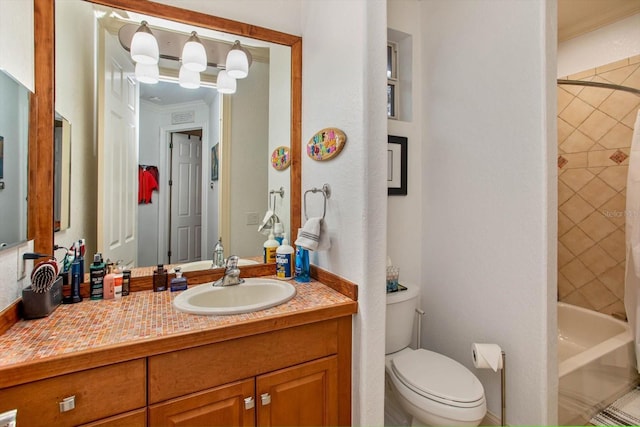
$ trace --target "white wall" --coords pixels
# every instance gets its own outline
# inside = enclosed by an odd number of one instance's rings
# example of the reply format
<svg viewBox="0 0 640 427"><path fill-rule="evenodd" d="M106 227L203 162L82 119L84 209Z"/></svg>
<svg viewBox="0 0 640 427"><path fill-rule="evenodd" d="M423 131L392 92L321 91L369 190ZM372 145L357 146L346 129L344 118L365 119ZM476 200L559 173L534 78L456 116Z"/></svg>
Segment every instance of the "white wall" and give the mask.
<svg viewBox="0 0 640 427"><path fill-rule="evenodd" d="M18 0L0 1L0 68L4 69L29 89L33 91L34 83L34 64L33 60L34 46L33 2ZM21 290L29 284L18 277L18 266L23 264L19 254L33 249L33 241L0 250L0 269L3 273L0 277L0 312L20 297ZM28 278L33 263L29 260L26 274Z"/></svg>
<svg viewBox="0 0 640 427"><path fill-rule="evenodd" d="M86 264L90 263L96 250L97 232L96 228L97 186L97 157L95 133L96 129L94 86L95 73L94 56L94 28L95 22L92 3L77 0L57 1L56 2L56 55L55 110L70 122L71 128L71 166L70 227L66 230L55 233L54 240L56 244L67 247L79 239L85 238L87 247Z"/></svg>
<svg viewBox="0 0 640 427"><path fill-rule="evenodd" d="M556 11L554 2L461 1L432 0L422 2L422 25L423 69L419 77L423 82L423 202L423 307L427 313L422 345L454 358L475 372L485 387L489 410L494 414L500 415L500 375L486 370L474 370L470 354L471 342L493 342L501 345L507 356L507 422L511 425L540 425L556 423L557 363L556 359L555 268L556 204L555 149L555 33Z"/></svg>
<svg viewBox="0 0 640 427"><path fill-rule="evenodd" d="M16 0L1 0L0 5L0 68L5 70L31 91L34 92L34 69L33 65L34 57L34 1Z"/></svg>
<svg viewBox="0 0 640 427"><path fill-rule="evenodd" d="M219 212L219 180L213 182L212 187L210 180L202 184L206 186L208 209L209 214L206 219L208 227L208 242L207 246L206 257L212 257L213 251L216 243L221 234L218 228L219 216L217 213ZM209 134L209 145L206 149L205 155L210 159L211 155L211 148L220 142L220 103L222 95L219 95L215 90L215 95L209 104L209 108L210 116L209 121L211 130ZM211 179L211 166L209 161L209 166L206 170L207 176ZM218 166L220 169L220 161Z"/></svg>
<svg viewBox="0 0 640 427"><path fill-rule="evenodd" d="M563 42L558 46L557 71L557 77L563 77L640 54L640 13L617 22Z"/></svg>
<svg viewBox="0 0 640 427"><path fill-rule="evenodd" d="M423 140L421 134L421 79L415 77L422 75L420 30L421 32L420 5L419 0L395 0L387 3L388 17L387 28L411 35L410 43L413 49L409 52L400 52L411 57L411 68L407 70L400 64L400 79L404 81L406 73L412 76L410 97L412 117L411 121L395 120L388 120L388 134L407 137L408 161L407 196L388 196L387 237L388 242L387 253L393 263L400 268L400 283L418 285L422 283L421 269L422 261L422 239L415 237L421 235L423 226L422 221L422 162Z"/></svg>
<svg viewBox="0 0 640 427"><path fill-rule="evenodd" d="M347 142L341 154L329 161L317 162L302 154L302 191L329 183L333 194L328 202L326 219L332 243L331 251L313 253L311 262L359 284L359 313L354 318L353 364L353 425L383 425L384 394L384 357L386 228L386 76L386 2L366 0L342 1L338 0L318 1L303 1L302 17L303 39L303 117L302 140L303 148L312 135L326 127L337 127L347 134ZM316 194L308 200L316 202L314 212L322 202L322 197Z"/></svg>

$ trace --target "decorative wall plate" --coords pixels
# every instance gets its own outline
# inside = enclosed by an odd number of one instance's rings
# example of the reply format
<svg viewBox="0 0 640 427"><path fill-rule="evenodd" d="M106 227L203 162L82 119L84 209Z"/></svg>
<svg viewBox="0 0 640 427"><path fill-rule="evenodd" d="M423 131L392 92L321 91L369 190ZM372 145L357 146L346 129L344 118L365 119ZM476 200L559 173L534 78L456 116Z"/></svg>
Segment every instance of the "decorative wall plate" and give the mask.
<svg viewBox="0 0 640 427"><path fill-rule="evenodd" d="M271 163L273 168L280 171L287 169L290 165L291 159L289 147L284 146L280 146L275 148L271 155Z"/></svg>
<svg viewBox="0 0 640 427"><path fill-rule="evenodd" d="M318 161L323 161L328 160L338 155L344 147L347 139L345 133L339 129L335 128L325 128L314 134L307 144L307 155L311 158Z"/></svg>

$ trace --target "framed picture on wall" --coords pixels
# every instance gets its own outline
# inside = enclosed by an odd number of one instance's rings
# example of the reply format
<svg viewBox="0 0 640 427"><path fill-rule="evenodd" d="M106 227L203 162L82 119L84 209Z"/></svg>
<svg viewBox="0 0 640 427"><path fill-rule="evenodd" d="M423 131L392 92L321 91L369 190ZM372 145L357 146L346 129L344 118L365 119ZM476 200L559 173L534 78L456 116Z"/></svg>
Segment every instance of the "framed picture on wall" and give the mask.
<svg viewBox="0 0 640 427"><path fill-rule="evenodd" d="M407 195L407 145L408 139L405 137L388 135L388 154L387 169L388 195Z"/></svg>

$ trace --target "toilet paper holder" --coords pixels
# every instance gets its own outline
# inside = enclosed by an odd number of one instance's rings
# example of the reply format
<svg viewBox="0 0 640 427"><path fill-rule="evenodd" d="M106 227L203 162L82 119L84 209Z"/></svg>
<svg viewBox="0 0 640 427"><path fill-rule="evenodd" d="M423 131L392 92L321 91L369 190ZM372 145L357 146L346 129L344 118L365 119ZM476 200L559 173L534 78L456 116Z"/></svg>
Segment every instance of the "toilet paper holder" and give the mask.
<svg viewBox="0 0 640 427"><path fill-rule="evenodd" d="M487 368L493 369L494 371L501 370L501 425L506 427L506 354L497 344L482 344L474 343L472 346L472 356L475 367L480 369Z"/></svg>

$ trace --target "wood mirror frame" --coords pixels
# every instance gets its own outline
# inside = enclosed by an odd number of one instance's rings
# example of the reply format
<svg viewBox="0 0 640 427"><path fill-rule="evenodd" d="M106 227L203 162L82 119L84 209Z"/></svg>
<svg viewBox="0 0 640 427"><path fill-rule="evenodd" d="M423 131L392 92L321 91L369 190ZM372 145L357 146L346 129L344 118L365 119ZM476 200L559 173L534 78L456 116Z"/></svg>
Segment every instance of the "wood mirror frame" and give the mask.
<svg viewBox="0 0 640 427"><path fill-rule="evenodd" d="M54 242L53 219L53 170L54 156L53 137L55 106L55 21L54 0L34 0L34 26L36 34L34 66L35 95L31 104L29 150L28 238L34 240L34 248L37 253L53 253ZM290 151L291 155L290 176L290 228L292 232L301 227L301 139L302 41L301 37L272 30L237 21L230 20L198 12L144 0L84 0L97 4L167 19L186 24L203 27L291 47L291 100Z"/></svg>

